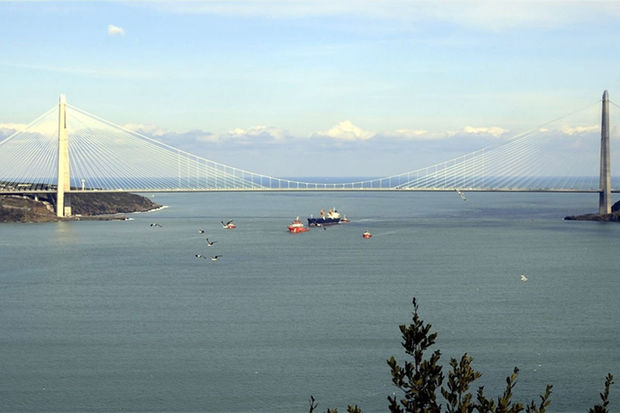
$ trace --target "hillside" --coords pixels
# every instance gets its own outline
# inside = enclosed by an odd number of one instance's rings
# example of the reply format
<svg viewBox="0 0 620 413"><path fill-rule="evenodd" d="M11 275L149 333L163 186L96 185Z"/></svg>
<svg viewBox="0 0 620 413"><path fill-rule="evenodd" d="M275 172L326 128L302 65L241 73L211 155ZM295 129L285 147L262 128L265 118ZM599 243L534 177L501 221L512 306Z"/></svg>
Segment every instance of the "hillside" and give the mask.
<svg viewBox="0 0 620 413"><path fill-rule="evenodd" d="M19 222L23 223L46 222L53 222L61 220L82 220L95 219L99 220L114 219L123 219L125 218L114 214L149 211L160 206L146 198L135 194L127 193L94 193L90 194L71 194L71 203L73 216L65 218L58 218L49 202L34 199L27 196L0 196L0 222Z"/></svg>

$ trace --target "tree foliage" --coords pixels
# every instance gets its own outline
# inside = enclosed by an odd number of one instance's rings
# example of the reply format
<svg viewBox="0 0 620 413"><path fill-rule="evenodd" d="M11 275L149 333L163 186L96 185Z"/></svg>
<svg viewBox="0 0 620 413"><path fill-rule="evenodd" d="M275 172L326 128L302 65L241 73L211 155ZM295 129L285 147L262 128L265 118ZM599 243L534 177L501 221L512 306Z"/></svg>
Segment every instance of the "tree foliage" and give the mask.
<svg viewBox="0 0 620 413"><path fill-rule="evenodd" d="M608 374L605 381L603 393L600 393L602 403L600 405L596 405L588 411L591 413L609 413L607 408L609 403L609 390L611 385L614 384L613 379L613 375Z"/></svg>
<svg viewBox="0 0 620 413"><path fill-rule="evenodd" d="M406 354L412 357L413 361L406 361L402 367L398 364L393 356L387 361L391 371L393 384L404 392L404 396L398 401L395 397L388 397L390 413L413 412L440 412L440 406L436 400L437 392L443 381L442 368L439 364L440 354L439 350L434 351L429 359L424 359L425 351L435 344L437 333L430 333L431 325L424 323L419 316L417 303L414 297L413 302L414 310L412 322L409 326L403 325L399 326L402 336L402 345Z"/></svg>
<svg viewBox="0 0 620 413"><path fill-rule="evenodd" d="M513 390L517 382L519 369L515 367L511 375L507 377L504 392L495 399L485 396L483 385L477 388L475 399L469 388L482 375L472 367L472 358L466 352L459 360L451 358L446 384L442 386L445 378L439 363L441 354L439 350L433 351L427 359L426 354L435 343L438 334L431 331L431 326L419 317L417 300L413 298L413 316L410 325L399 325L402 338L402 347L410 359L400 365L393 356L386 361L391 371L393 384L402 392L401 396L388 396L388 408L391 413L438 413L444 411L448 413L518 413L524 411L528 413L544 413L551 402L550 398L552 389L552 385L547 385L544 394L538 396L539 400L538 404L533 400L525 404L512 400ZM605 381L604 390L600 395L602 403L590 409L588 413L608 413L610 386L614 384L612 375L608 374ZM346 413L362 413L361 409L356 405L349 405ZM310 406L310 413L318 406L311 395ZM436 400L439 393L445 401L445 411L443 404ZM337 409L332 410L328 409L326 413L337 413Z"/></svg>

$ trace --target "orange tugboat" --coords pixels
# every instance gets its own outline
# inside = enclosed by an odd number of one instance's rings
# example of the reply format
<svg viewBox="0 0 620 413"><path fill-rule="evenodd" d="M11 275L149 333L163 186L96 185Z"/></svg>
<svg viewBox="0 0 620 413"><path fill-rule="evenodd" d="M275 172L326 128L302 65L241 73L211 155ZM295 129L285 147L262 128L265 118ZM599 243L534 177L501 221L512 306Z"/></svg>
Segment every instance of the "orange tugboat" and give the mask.
<svg viewBox="0 0 620 413"><path fill-rule="evenodd" d="M304 226L304 225L299 218L298 216L288 227L289 232L291 233L295 233L306 232L310 230L309 228Z"/></svg>
<svg viewBox="0 0 620 413"><path fill-rule="evenodd" d="M372 237L372 235L367 229L362 235L362 236L364 239L368 239Z"/></svg>

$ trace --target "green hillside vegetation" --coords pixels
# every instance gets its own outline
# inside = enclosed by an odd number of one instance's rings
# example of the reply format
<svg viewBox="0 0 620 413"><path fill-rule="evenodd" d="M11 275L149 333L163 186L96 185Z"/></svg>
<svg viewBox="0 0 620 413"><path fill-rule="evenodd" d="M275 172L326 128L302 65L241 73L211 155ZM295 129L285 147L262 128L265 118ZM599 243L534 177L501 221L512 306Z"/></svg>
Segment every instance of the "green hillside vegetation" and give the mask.
<svg viewBox="0 0 620 413"><path fill-rule="evenodd" d="M161 206L142 196L129 193L79 193L81 194L70 194L73 217L59 218L55 214L53 205L42 198L37 200L30 196L0 196L0 223L13 222L27 223L44 222L53 222L61 220L98 219L122 219L117 214L148 211Z"/></svg>
<svg viewBox="0 0 620 413"><path fill-rule="evenodd" d="M123 213L140 212L148 211L161 206L142 196L130 193L81 193L71 195L71 201L72 213L88 216Z"/></svg>

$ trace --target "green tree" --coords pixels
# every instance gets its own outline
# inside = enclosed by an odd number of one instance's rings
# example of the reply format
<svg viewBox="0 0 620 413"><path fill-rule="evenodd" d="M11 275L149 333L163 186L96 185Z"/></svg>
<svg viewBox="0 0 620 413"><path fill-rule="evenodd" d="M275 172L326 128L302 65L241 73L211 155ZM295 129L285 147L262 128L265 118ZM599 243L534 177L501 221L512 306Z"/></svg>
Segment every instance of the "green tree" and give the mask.
<svg viewBox="0 0 620 413"><path fill-rule="evenodd" d="M441 392L447 403L447 413L470 413L474 411L475 406L472 402L472 394L468 392L471 383L482 375L471 367L472 358L465 353L461 358L460 363L455 359L451 359L450 364L452 369L448 374L448 378L447 389L442 387Z"/></svg>
<svg viewBox="0 0 620 413"><path fill-rule="evenodd" d="M605 381L603 393L599 393L602 401L601 405L596 405L588 411L590 413L608 413L607 407L609 403L609 390L611 385L614 384L613 379L613 375L608 374Z"/></svg>
<svg viewBox="0 0 620 413"><path fill-rule="evenodd" d="M446 401L445 413L518 413L525 410L526 413L544 413L550 404L552 385L547 385L544 395L539 395L540 400L538 404L533 400L526 404L512 400L513 390L516 384L519 370L516 366L512 374L506 378L506 384L503 394L495 399L486 397L482 386L478 388L475 399L469 388L480 377L480 373L471 367L472 359L466 352L459 360L451 357L450 364L451 369L448 373L446 386L442 387L444 380L443 368L439 363L441 354L439 350L434 350L427 359L426 354L435 343L438 334L431 331L431 325L423 321L419 316L417 300L413 298L413 315L411 324L399 326L402 337L402 346L411 360L399 365L393 356L386 361L391 370L392 382L402 393L402 397L388 396L388 405L390 413L441 413L443 405L436 400L439 392ZM608 413L610 386L614 384L612 374L607 374L603 393L600 393L601 403L590 409L588 413ZM358 406L349 405L346 413L363 413ZM311 395L310 413L318 406ZM332 410L328 409L326 413L337 413L336 409Z"/></svg>
<svg viewBox="0 0 620 413"><path fill-rule="evenodd" d="M414 310L412 322L409 326L403 325L399 326L402 336L402 345L406 354L412 357L413 361L406 361L403 366L398 365L393 355L387 362L391 370L393 384L404 392L404 396L399 400L395 397L388 397L390 412L395 413L412 412L416 413L429 412L440 412L440 406L436 401L437 392L443 381L442 367L438 364L440 357L440 350L434 351L428 360L423 358L426 351L435 344L437 333L430 333L431 325L423 322L418 313L418 307L415 297L413 303Z"/></svg>

